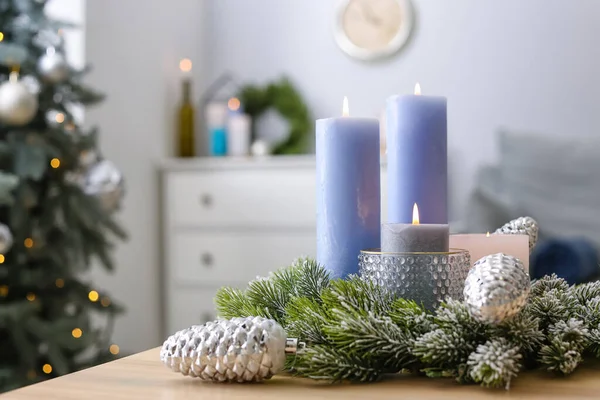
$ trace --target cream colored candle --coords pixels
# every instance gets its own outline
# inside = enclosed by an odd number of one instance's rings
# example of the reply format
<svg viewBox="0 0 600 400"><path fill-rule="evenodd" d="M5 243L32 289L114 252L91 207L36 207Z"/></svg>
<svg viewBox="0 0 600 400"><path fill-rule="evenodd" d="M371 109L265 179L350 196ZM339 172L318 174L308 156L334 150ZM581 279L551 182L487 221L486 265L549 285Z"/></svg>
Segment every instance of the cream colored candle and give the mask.
<svg viewBox="0 0 600 400"><path fill-rule="evenodd" d="M463 249L468 250L471 256L471 260L473 264L481 258L492 254L501 253L513 256L521 260L527 272L529 269L529 237L526 235L509 235L487 234L456 234L450 236L450 248Z"/></svg>

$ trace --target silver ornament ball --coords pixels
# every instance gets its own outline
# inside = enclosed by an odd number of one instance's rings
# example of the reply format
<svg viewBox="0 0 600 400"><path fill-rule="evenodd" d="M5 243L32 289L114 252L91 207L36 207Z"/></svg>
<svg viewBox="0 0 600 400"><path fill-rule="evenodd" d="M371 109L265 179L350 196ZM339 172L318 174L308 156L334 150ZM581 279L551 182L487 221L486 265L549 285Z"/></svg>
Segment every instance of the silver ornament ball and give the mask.
<svg viewBox="0 0 600 400"><path fill-rule="evenodd" d="M509 222L497 229L494 233L497 234L518 234L527 235L529 238L529 247L531 252L535 246L538 240L539 228L538 223L533 218L529 217L520 217Z"/></svg>
<svg viewBox="0 0 600 400"><path fill-rule="evenodd" d="M530 289L530 279L521 261L514 257L499 253L484 257L477 261L469 272L465 282L464 295L465 302L471 315L478 321L489 324L498 324L518 314L526 304Z"/></svg>
<svg viewBox="0 0 600 400"><path fill-rule="evenodd" d="M29 89L25 83L16 80L16 78L12 78L0 85L0 121L8 125L22 126L30 122L34 117L38 109L38 102L37 98Z"/></svg>
<svg viewBox="0 0 600 400"><path fill-rule="evenodd" d="M30 75L25 75L27 76L23 76L20 80L27 88L32 94L37 95L40 93L41 89L41 85L38 79L34 76Z"/></svg>
<svg viewBox="0 0 600 400"><path fill-rule="evenodd" d="M251 146L251 153L253 156L262 157L266 156L270 154L271 150L269 143L264 140L260 139L257 139Z"/></svg>
<svg viewBox="0 0 600 400"><path fill-rule="evenodd" d="M286 334L282 327L275 321L259 317L247 317L228 320L219 320L192 327L178 332L171 336L164 342L160 354L161 361L174 372L178 372L186 376L197 377L205 381L224 382L258 382L269 378L283 370L286 356Z"/></svg>
<svg viewBox="0 0 600 400"><path fill-rule="evenodd" d="M103 160L94 165L88 170L85 178L84 191L88 194L97 197L106 211L111 212L115 211L120 208L121 203L125 190L124 178L120 170L111 162L107 160Z"/></svg>
<svg viewBox="0 0 600 400"><path fill-rule="evenodd" d="M68 78L69 72L69 67L66 59L64 55L54 50L54 48L49 48L46 53L38 59L37 68L38 72L46 82L59 83L64 81Z"/></svg>
<svg viewBox="0 0 600 400"><path fill-rule="evenodd" d="M12 233L7 225L3 224L0 224L0 254L5 254L9 251L12 246L13 242L13 237Z"/></svg>

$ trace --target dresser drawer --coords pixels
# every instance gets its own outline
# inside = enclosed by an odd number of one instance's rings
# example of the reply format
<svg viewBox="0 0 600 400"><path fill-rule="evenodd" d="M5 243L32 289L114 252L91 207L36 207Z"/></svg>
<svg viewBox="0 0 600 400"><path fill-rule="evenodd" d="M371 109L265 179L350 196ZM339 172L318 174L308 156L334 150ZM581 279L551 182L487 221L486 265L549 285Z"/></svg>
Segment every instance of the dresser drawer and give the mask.
<svg viewBox="0 0 600 400"><path fill-rule="evenodd" d="M304 232L274 232L270 233L242 232L212 233L180 232L173 234L170 238L171 243L170 252L170 264L173 269L174 283L178 285L221 285L233 283L245 283L257 277L266 275L270 272L291 264L296 258L304 256L315 257L316 253L316 239L315 234L312 230Z"/></svg>
<svg viewBox="0 0 600 400"><path fill-rule="evenodd" d="M166 335L170 335L182 329L195 325L199 325L212 320L216 319L217 315L214 300L215 295L218 289L216 286L215 288L195 289L181 289L173 290L170 298L167 315Z"/></svg>
<svg viewBox="0 0 600 400"><path fill-rule="evenodd" d="M169 196L170 226L229 226L238 227L255 226L278 227L294 226L311 227L316 225L315 196L315 172L314 168L260 170L227 170L192 172L173 172L168 175L167 188Z"/></svg>

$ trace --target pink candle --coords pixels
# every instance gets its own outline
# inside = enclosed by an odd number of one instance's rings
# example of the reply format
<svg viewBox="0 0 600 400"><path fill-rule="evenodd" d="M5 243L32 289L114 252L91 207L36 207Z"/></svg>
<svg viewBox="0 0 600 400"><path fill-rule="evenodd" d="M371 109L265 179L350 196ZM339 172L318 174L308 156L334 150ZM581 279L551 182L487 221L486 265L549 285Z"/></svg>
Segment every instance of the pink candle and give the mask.
<svg viewBox="0 0 600 400"><path fill-rule="evenodd" d="M457 234L455 235L450 235L450 248L463 249L468 250L471 256L471 260L473 264L481 258L492 254L501 253L513 256L521 260L527 272L529 269L529 239L527 235L509 235L487 234Z"/></svg>

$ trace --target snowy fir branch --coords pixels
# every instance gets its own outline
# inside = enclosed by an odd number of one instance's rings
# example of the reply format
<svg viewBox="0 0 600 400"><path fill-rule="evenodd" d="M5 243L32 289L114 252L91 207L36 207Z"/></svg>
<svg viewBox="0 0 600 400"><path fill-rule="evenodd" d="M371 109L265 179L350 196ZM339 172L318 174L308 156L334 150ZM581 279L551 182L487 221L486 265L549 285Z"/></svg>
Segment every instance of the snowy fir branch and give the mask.
<svg viewBox="0 0 600 400"><path fill-rule="evenodd" d="M353 276L345 280L330 278L326 270L311 259L299 259L289 267L250 282L246 290L223 288L217 293L216 302L219 315L223 318L257 316L273 318L283 326L291 337L298 337L307 347L299 354L290 357L287 364L288 371L302 376L334 382L344 381L365 382L374 381L389 373L416 373L434 377L451 377L462 383L477 383L485 387L508 388L522 369L542 368L561 374L570 374L580 365L584 357L600 357L600 283L595 282L571 287L561 278L549 276L532 283L531 293L525 308L513 318L494 326L480 323L470 315L464 303L451 300L443 304L434 312L427 311L414 302L391 296L379 287Z"/></svg>

